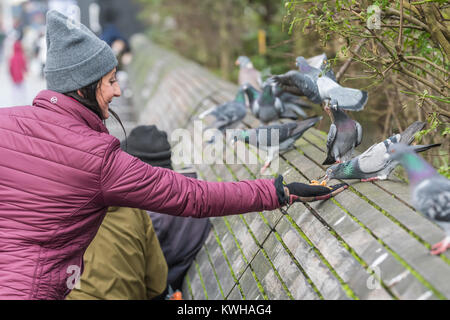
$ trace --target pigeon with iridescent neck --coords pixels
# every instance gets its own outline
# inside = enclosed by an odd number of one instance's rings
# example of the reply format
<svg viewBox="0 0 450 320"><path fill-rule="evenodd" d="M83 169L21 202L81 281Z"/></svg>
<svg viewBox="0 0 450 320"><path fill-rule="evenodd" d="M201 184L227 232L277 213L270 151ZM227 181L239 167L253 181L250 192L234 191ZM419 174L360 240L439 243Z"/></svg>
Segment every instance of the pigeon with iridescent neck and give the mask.
<svg viewBox="0 0 450 320"><path fill-rule="evenodd" d="M358 122L350 118L346 113L336 106L332 106L325 109L329 115L332 122L328 134L326 146L327 146L327 157L322 164L327 165L333 164L336 162L340 163L351 159L355 148L362 142L362 127Z"/></svg>
<svg viewBox="0 0 450 320"><path fill-rule="evenodd" d="M261 170L261 175L269 167L276 154L279 153L285 152L293 148L294 144L303 134L307 130L313 126L323 118L320 116L318 117L312 117L301 121L293 122L289 122L281 124L277 124L266 126L261 126L257 128L245 130L236 130L232 137L232 142L241 141L245 143L250 144L267 151L268 155L264 165Z"/></svg>
<svg viewBox="0 0 450 320"><path fill-rule="evenodd" d="M391 144L401 142L407 144L411 144L413 141L416 133L424 128L425 124L426 123L417 121L410 125L404 132L394 135L383 141L373 145L363 153L347 161L330 166L326 171L325 180L336 179L359 179L362 181L371 181L387 179L389 175L395 168L398 164L398 162L390 160L385 157L388 148ZM429 145L421 145L413 146L415 152L422 152L434 147L440 146L440 144L433 144Z"/></svg>
<svg viewBox="0 0 450 320"><path fill-rule="evenodd" d="M441 175L427 162L414 151L414 147L399 143L393 144L388 148L388 157L393 160L397 161L404 167L408 174L410 186L412 193L412 205L419 211L442 228L447 235L441 242L437 243L432 246L431 254L435 255L443 253L450 248L450 180Z"/></svg>
<svg viewBox="0 0 450 320"><path fill-rule="evenodd" d="M235 63L235 64L239 66L239 71L238 82L240 86L241 86L247 83L254 87L256 90L261 91L262 89L262 83L263 83L262 79L261 72L254 68L253 64L250 59L246 56L239 56Z"/></svg>

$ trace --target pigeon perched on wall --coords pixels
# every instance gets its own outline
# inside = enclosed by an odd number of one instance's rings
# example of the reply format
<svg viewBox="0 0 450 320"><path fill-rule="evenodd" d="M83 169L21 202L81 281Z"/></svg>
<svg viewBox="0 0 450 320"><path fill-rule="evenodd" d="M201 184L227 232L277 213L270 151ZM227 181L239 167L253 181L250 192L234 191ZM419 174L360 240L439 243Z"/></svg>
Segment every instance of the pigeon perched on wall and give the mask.
<svg viewBox="0 0 450 320"><path fill-rule="evenodd" d="M300 117L306 118L307 116L306 112L296 103L297 101L294 97L284 96L285 100L284 102L280 97L275 96L272 85L269 83L264 86L263 92L257 91L254 87L248 84L243 86L246 94L247 94L249 100L250 108L254 116L266 124L272 121L280 119L280 118L297 120Z"/></svg>
<svg viewBox="0 0 450 320"><path fill-rule="evenodd" d="M330 166L326 171L325 180L336 179L359 179L362 181L368 181L385 180L398 164L398 162L387 159L386 156L388 147L392 144L402 142L406 144L410 144L413 142L415 133L423 129L426 123L417 121L410 125L403 133L394 135L383 141L373 145L363 153L345 162ZM433 144L429 145L419 145L413 147L416 152L422 152L434 147L440 146L440 144Z"/></svg>
<svg viewBox="0 0 450 320"><path fill-rule="evenodd" d="M198 117L201 120L205 118L206 116L211 115L215 117L215 122L211 125L205 129L214 128L218 129L222 131L229 127L235 125L241 121L245 117L247 113L247 108L245 102L245 95L244 90L241 86L238 91L233 101L226 102L218 106L213 107L201 113ZM208 142L210 143L214 142L214 137Z"/></svg>
<svg viewBox="0 0 450 320"><path fill-rule="evenodd" d="M313 117L300 121L284 123L285 124L277 124L266 126L261 126L257 128L245 130L237 130L233 136L233 142L240 141L253 145L264 150L268 153L265 163L261 170L261 175L269 167L276 154L280 152L284 152L292 148L293 148L295 141L301 137L305 131L312 127L324 117L318 116L320 117Z"/></svg>
<svg viewBox="0 0 450 320"><path fill-rule="evenodd" d="M360 90L341 86L335 81L326 75L320 70L309 65L304 57L298 57L296 61L299 71L292 70L282 75L273 76L272 78L284 91L301 96L305 96L314 103L321 104L327 101L332 105L336 105L341 109L352 111L361 111L367 102L368 96L367 92Z"/></svg>
<svg viewBox="0 0 450 320"><path fill-rule="evenodd" d="M388 149L388 157L393 160L398 161L406 170L408 174L410 186L412 193L412 203L414 207L432 221L439 225L447 235L441 242L437 243L432 246L431 254L436 255L444 252L450 248L450 180L441 175L427 162L415 152L413 147L400 143L390 145Z"/></svg>
<svg viewBox="0 0 450 320"><path fill-rule="evenodd" d="M327 157L322 164L327 165L333 164L336 162L343 162L351 159L353 154L354 148L360 144L362 140L362 127L358 122L350 118L346 113L336 106L333 106L325 108L330 117L332 122L328 134L326 146L327 146Z"/></svg>
<svg viewBox="0 0 450 320"><path fill-rule="evenodd" d="M263 83L262 79L261 72L254 68L253 64L250 59L246 56L239 56L235 63L239 66L240 70L239 71L238 82L240 86L241 86L247 83L254 87L257 90L262 91L262 83Z"/></svg>

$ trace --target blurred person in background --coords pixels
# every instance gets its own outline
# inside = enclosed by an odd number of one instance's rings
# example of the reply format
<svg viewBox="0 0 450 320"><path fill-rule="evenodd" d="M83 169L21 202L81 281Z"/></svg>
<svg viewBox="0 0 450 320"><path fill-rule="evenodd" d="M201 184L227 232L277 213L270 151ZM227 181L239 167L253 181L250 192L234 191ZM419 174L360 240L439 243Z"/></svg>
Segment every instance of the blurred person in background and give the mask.
<svg viewBox="0 0 450 320"><path fill-rule="evenodd" d="M4 52L4 44L6 37L6 33L4 31L0 20L0 66L2 63Z"/></svg>
<svg viewBox="0 0 450 320"><path fill-rule="evenodd" d="M9 63L9 70L12 82L12 90L11 92L14 103L18 105L27 103L23 100L27 97L26 96L25 78L27 70L27 63L22 44L20 39L17 39L13 45L13 52L10 58Z"/></svg>

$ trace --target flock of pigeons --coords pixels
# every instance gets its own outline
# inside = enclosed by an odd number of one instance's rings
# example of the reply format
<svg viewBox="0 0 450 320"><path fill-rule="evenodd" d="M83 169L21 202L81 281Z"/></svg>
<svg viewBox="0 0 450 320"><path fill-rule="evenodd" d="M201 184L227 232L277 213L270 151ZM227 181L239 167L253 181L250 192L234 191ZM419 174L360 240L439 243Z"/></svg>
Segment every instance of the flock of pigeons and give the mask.
<svg viewBox="0 0 450 320"><path fill-rule="evenodd" d="M385 180L399 163L407 170L412 193L412 201L415 208L440 226L446 232L446 237L440 242L432 246L431 253L436 255L444 252L450 248L450 180L441 175L417 153L439 146L440 144L410 146L414 139L415 134L424 128L425 122L414 122L406 130L372 146L360 155L353 157L354 149L361 143L363 132L361 125L347 114L347 111L362 111L369 99L366 91L340 86L337 82L335 75L328 62L326 55L322 54L308 59L301 57L296 58L297 70L292 70L284 74L272 76L263 82L260 71L256 70L248 57L240 56L235 63L240 66L239 77L239 89L234 100L207 110L198 116L200 120L211 114L216 120L209 128L213 127L223 132L228 128L234 128L246 115L248 110L264 124L257 128L236 131L231 142L241 141L266 150L268 155L261 172L265 171L278 152L282 153L294 147L295 141L301 137L304 132L321 120L321 116L308 117L304 109L312 109L312 104L321 104L331 120L327 141L327 156L322 165L332 165L327 168L322 186L331 179L359 179L363 181ZM296 120L288 122L269 124L280 119ZM276 130L278 139L271 139L273 130Z"/></svg>

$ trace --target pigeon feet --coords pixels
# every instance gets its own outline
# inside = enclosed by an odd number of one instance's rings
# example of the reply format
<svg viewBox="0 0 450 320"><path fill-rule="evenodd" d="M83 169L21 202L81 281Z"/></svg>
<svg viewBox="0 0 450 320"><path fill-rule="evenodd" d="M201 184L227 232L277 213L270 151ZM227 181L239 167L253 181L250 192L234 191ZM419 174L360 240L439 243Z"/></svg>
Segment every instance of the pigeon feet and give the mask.
<svg viewBox="0 0 450 320"><path fill-rule="evenodd" d="M372 178L362 179L361 178L361 182L365 182L376 181L380 179L377 177L370 177Z"/></svg>
<svg viewBox="0 0 450 320"><path fill-rule="evenodd" d="M442 240L442 241L437 243L432 246L431 254L434 255L438 255L444 252L448 249L450 249L450 237L447 237Z"/></svg>
<svg viewBox="0 0 450 320"><path fill-rule="evenodd" d="M266 169L270 166L270 162L267 163L267 161L262 168L261 167L260 174L263 175Z"/></svg>

